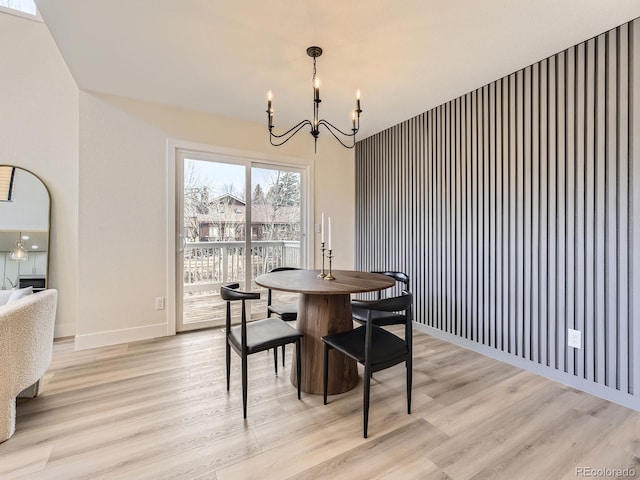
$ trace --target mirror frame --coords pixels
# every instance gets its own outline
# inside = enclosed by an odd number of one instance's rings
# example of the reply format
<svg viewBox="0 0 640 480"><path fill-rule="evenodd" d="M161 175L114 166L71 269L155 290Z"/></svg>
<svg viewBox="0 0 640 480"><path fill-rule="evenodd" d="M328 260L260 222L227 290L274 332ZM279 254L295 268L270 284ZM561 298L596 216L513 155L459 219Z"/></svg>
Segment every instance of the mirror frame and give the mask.
<svg viewBox="0 0 640 480"><path fill-rule="evenodd" d="M32 175L39 180L44 187L48 197L49 202L48 206L47 223L47 255L46 262L45 285L45 289L49 288L50 259L51 257L51 228L52 224L51 220L52 214L52 197L48 186L39 175L28 169L17 165L5 164L0 163L0 167L9 167L19 169Z"/></svg>

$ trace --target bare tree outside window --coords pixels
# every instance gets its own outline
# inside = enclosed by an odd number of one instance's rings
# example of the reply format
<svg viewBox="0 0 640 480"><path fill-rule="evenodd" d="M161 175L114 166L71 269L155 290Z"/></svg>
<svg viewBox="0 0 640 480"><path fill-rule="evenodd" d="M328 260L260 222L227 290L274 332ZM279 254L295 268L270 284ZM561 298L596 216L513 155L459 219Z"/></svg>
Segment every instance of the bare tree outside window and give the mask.
<svg viewBox="0 0 640 480"><path fill-rule="evenodd" d="M252 237L257 240L283 240L300 241L300 174L277 170L269 170L264 177L266 185L266 194L263 193L265 189L260 183L255 186L253 195L255 218L260 221L259 235Z"/></svg>

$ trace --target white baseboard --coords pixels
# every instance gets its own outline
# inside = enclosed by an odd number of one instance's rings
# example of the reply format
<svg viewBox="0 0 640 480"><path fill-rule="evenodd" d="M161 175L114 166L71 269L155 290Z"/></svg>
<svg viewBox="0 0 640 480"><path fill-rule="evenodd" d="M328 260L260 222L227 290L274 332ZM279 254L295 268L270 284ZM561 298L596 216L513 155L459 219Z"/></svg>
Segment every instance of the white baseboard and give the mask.
<svg viewBox="0 0 640 480"><path fill-rule="evenodd" d="M413 327L417 330L449 342L522 369L545 377L558 382L575 388L640 412L640 399L630 394L583 379L562 371L557 370L511 354L453 335L417 322L413 322Z"/></svg>
<svg viewBox="0 0 640 480"><path fill-rule="evenodd" d="M54 327L54 338L73 337L76 333L76 325L73 323L64 323L60 324L56 323Z"/></svg>
<svg viewBox="0 0 640 480"><path fill-rule="evenodd" d="M119 344L128 342L144 340L167 336L167 323L157 324L131 328L86 334L76 335L75 340L75 350L81 350Z"/></svg>

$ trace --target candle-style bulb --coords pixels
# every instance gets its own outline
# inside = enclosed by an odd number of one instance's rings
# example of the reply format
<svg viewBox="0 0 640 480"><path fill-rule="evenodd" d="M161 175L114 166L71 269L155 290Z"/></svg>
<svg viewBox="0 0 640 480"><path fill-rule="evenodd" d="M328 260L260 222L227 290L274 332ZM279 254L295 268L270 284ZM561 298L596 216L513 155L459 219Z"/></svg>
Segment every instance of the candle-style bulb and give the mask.
<svg viewBox="0 0 640 480"><path fill-rule="evenodd" d="M272 93L270 89L268 92L268 105L267 109L268 117L268 127L270 132L273 126L273 119L272 98Z"/></svg>
<svg viewBox="0 0 640 480"><path fill-rule="evenodd" d="M360 100L360 90L358 89L357 88L356 95L357 100Z"/></svg>

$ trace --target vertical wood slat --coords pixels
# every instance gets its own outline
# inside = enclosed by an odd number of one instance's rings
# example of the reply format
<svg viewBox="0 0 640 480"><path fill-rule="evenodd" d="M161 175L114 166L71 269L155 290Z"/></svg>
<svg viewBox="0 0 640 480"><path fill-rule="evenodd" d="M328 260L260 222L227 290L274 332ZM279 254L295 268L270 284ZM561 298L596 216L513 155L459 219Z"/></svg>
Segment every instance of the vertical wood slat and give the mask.
<svg viewBox="0 0 640 480"><path fill-rule="evenodd" d="M530 106L531 123L530 192L531 198L529 206L531 215L531 228L530 232L531 236L530 250L531 262L530 270L531 274L530 285L530 317L529 322L531 326L531 350L529 358L535 362L540 362L540 345L541 323L539 313L540 291L539 287L540 283L541 250L540 245L540 214L541 210L540 201L541 167L541 137L540 119L542 112L542 105L540 93L540 74L543 66L539 63L533 65L531 75L531 93Z"/></svg>
<svg viewBox="0 0 640 480"><path fill-rule="evenodd" d="M605 253L604 264L604 303L603 307L607 325L604 330L606 354L605 376L603 380L606 385L615 387L618 383L617 374L617 363L618 313L617 297L618 287L617 275L619 254L618 247L618 202L617 196L618 174L617 141L616 134L618 126L617 118L618 104L617 97L618 89L617 80L618 70L617 65L618 29L606 34L605 49L605 60L606 64L604 68L605 82L604 90L605 96L604 117L606 168L604 208L605 217L604 248Z"/></svg>
<svg viewBox="0 0 640 480"><path fill-rule="evenodd" d="M524 186L524 109L524 95L523 91L524 79L524 71L518 71L515 77L515 133L514 142L516 147L514 167L515 171L515 238L514 236L516 254L514 275L515 283L515 310L514 315L516 344L515 355L524 357L524 345L527 340L524 321L524 280L526 274L524 268Z"/></svg>
<svg viewBox="0 0 640 480"><path fill-rule="evenodd" d="M501 142L503 130L502 119L502 78L496 82L494 94L495 105L494 118L495 125L493 143L495 155L494 196L494 239L495 243L494 256L495 283L494 288L496 339L495 349L504 349L504 323L503 307L504 291L503 274L505 265L504 260L504 248L503 233L505 229L503 221L503 195L504 191L503 180L503 146Z"/></svg>
<svg viewBox="0 0 640 480"><path fill-rule="evenodd" d="M629 117L630 126L629 139L629 217L629 244L630 252L629 265L630 269L629 282L629 313L636 321L629 323L630 333L628 358L633 359L638 358L640 346L640 326L637 321L640 317L640 266L640 250L637 246L638 242L640 219L640 149L637 143L640 136L640 123L636 117L640 112L640 89L637 84L640 79L640 61L635 61L640 51L640 21L636 20L631 23L630 48L630 58L634 59L630 72L629 82L630 100L629 104L630 108ZM634 362L629 363L630 368L629 393L636 395L640 394L640 367ZM635 249L631 248L635 243Z"/></svg>
<svg viewBox="0 0 640 480"><path fill-rule="evenodd" d="M575 243L574 254L575 260L574 300L576 305L575 310L575 329L582 331L582 341L583 349L574 351L576 372L578 376L585 378L585 367L583 353L588 340L585 327L586 307L586 300L585 296L586 288L585 277L586 273L585 262L586 241L585 212L585 198L587 189L585 175L586 161L585 142L585 112L586 82L585 76L587 63L585 59L586 44L580 44L577 48L575 59L575 135L574 139L575 151L574 163L575 167L575 235L574 239Z"/></svg>
<svg viewBox="0 0 640 480"><path fill-rule="evenodd" d="M467 137L466 148L466 209L467 239L466 250L467 316L466 324L467 330L466 338L469 340L474 340L475 303L475 278L474 257L473 252L475 243L474 232L474 191L473 159L474 145L474 111L474 94L471 92L465 96L466 124Z"/></svg>
<svg viewBox="0 0 640 480"><path fill-rule="evenodd" d="M565 80L566 53L562 52L557 55L556 72L556 132L557 136L556 149L556 169L557 173L556 190L557 205L556 216L557 247L556 294L556 308L555 312L557 328L557 346L556 350L557 360L556 368L560 371L567 372L566 344L566 334L568 326L568 321L566 313L567 284L566 253L566 240L568 224L566 210L567 201L566 190L566 172L567 168L566 153L566 98L565 91L566 87Z"/></svg>
<svg viewBox="0 0 640 480"><path fill-rule="evenodd" d="M522 315L524 327L523 342L523 357L532 360L531 350L532 346L532 259L533 255L532 248L532 158L532 90L533 66L525 68L523 91L523 120L522 124L523 132L523 166L522 170L523 192L523 213L522 217L523 229L523 310Z"/></svg>
<svg viewBox="0 0 640 480"><path fill-rule="evenodd" d="M544 60L540 63L539 76L539 101L540 111L538 119L539 131L539 169L538 167L539 177L537 184L538 194L538 246L537 250L538 260L538 266L537 289L538 293L536 322L538 323L538 343L537 348L539 363L549 365L549 349L553 342L549 337L549 316L548 307L549 303L547 287L549 283L548 273L549 249L548 238L549 222L548 217L548 186L551 181L548 170L548 60Z"/></svg>
<svg viewBox="0 0 640 480"><path fill-rule="evenodd" d="M628 25L622 25L619 29L619 45L617 58L618 78L617 139L617 162L619 179L618 208L619 253L618 292L618 343L618 357L617 388L622 391L629 392L629 324L623 320L631 317L630 313L629 289L629 271L630 257L628 253L630 233L629 216L629 171L627 162L629 151L628 133L629 129L629 106L630 102L629 91L629 66L631 59L629 47L630 29Z"/></svg>
<svg viewBox="0 0 640 480"><path fill-rule="evenodd" d="M565 244L566 286L565 290L566 302L565 306L567 330L576 328L578 325L576 321L576 297L575 293L576 263L576 194L575 181L576 161L575 142L576 114L575 93L577 84L575 72L576 56L577 48L571 48L566 52L565 75L565 95L566 109L564 117L565 123L565 151L566 159L565 164L566 174L565 185L566 191L565 195L566 203L566 231ZM572 375L577 374L575 360L577 355L574 349L565 348L566 366L566 372Z"/></svg>
<svg viewBox="0 0 640 480"><path fill-rule="evenodd" d="M463 139L462 132L462 111L461 98L455 100L456 135L455 138L455 153L454 157L455 165L456 196L455 199L456 213L455 217L456 225L456 242L455 259L454 263L455 267L456 295L455 308L456 306L456 321L454 334L460 336L462 329L463 308L464 296L462 289L463 270L462 253L462 220L463 216L462 207L462 152L461 143Z"/></svg>
<svg viewBox="0 0 640 480"><path fill-rule="evenodd" d="M509 317L509 346L508 353L517 355L517 279L519 276L517 272L516 254L517 250L516 219L517 191L517 161L508 161L509 180L508 181L509 226L508 237L509 252L508 281L508 291L507 293L509 301L508 313ZM508 127L508 157L511 159L517 159L516 152L516 134L517 130L516 119L516 82L517 76L513 73L509 78L508 103L508 115L507 119Z"/></svg>
<svg viewBox="0 0 640 480"><path fill-rule="evenodd" d="M471 323L471 335L470 339L474 341L479 341L478 332L479 303L478 294L478 261L477 246L479 245L478 230L478 211L477 209L478 201L478 110L477 91L471 93L471 162L471 211L470 216L472 233L471 246L470 252L472 265L472 276L471 280L472 296Z"/></svg>
<svg viewBox="0 0 640 480"><path fill-rule="evenodd" d="M595 186L595 138L594 134L595 122L595 38L586 42L585 56L584 139L584 152L585 156L584 171L585 194L584 199L584 238L585 242L584 261L585 276L584 309L584 334L583 348L584 378L594 381L594 362L595 330L594 326L595 314L594 304L595 298L595 202L596 195Z"/></svg>
<svg viewBox="0 0 640 480"><path fill-rule="evenodd" d="M557 354L559 329L557 323L557 310L556 281L558 274L556 255L558 238L557 229L558 216L557 201L558 184L557 179L557 133L556 116L557 106L556 102L557 88L556 78L557 72L557 55L548 59L547 74L547 112L546 121L547 143L546 142L548 178L545 186L547 202L546 219L543 223L548 226L546 239L548 248L548 253L546 269L546 279L544 283L546 290L547 302L543 313L547 318L547 360L546 365L558 369L558 359Z"/></svg>
<svg viewBox="0 0 640 480"><path fill-rule="evenodd" d="M608 319L605 315L605 198L606 194L605 171L605 112L605 61L606 33L596 38L595 53L595 123L594 127L595 183L595 235L594 274L595 278L594 313L595 339L593 365L594 363L594 381L601 384L605 384L605 371L607 363L606 340L605 330L608 326Z"/></svg>
<svg viewBox="0 0 640 480"><path fill-rule="evenodd" d="M420 323L601 386L637 396L640 389L640 327L633 322L640 317L640 249L640 152L634 140L640 137L640 87L640 31L636 20L478 89L356 144L356 267L369 270L394 269L409 272L416 300L415 317ZM583 333L583 349L573 349L566 345L568 327Z"/></svg>
<svg viewBox="0 0 640 480"><path fill-rule="evenodd" d="M490 261L490 256L489 251L490 247L489 232L490 228L489 207L489 197L490 193L489 180L489 135L490 127L489 123L488 86L482 88L482 118L481 122L482 134L482 205L481 218L482 230L481 245L482 251L481 255L482 261L482 294L481 298L482 314L482 342L487 345L492 345L489 339L491 319L489 315Z"/></svg>

